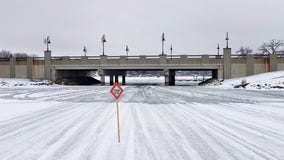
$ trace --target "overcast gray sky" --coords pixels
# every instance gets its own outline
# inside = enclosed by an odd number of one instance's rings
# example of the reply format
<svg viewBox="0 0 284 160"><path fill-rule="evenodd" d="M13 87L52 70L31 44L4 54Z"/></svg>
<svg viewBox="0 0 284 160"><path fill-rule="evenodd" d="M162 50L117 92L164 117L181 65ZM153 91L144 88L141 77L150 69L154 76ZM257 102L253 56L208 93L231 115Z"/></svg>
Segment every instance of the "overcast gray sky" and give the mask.
<svg viewBox="0 0 284 160"><path fill-rule="evenodd" d="M230 42L230 47L235 51L241 46L249 46L255 51L264 42L274 39L284 40L284 0L44 0L0 0L0 49L9 50L13 52L25 52L31 54L35 54L42 56L45 49L43 42L44 38L49 35L52 41L51 48L53 55L83 55L83 46L86 45L88 51L88 55L100 55L102 51L101 37L104 33L106 37L105 51L107 55L125 55L125 45L127 44L130 50L129 54L135 55L144 54L161 54L161 33L165 33L165 51L168 55L170 46L172 44L174 54L217 54L217 43L220 43L221 48L225 47L225 38L226 32L229 32Z"/></svg>

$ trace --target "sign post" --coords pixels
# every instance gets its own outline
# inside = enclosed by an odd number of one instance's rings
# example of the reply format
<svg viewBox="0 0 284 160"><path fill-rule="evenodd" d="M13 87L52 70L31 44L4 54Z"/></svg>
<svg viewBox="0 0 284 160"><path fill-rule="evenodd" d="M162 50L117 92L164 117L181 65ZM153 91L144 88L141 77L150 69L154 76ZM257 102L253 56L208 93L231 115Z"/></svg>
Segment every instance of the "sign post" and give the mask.
<svg viewBox="0 0 284 160"><path fill-rule="evenodd" d="M120 131L119 116L119 109L118 100L122 94L123 92L124 91L118 83L115 83L111 89L110 92L114 97L116 100L116 106L117 116L117 120L118 136L118 143L120 143Z"/></svg>

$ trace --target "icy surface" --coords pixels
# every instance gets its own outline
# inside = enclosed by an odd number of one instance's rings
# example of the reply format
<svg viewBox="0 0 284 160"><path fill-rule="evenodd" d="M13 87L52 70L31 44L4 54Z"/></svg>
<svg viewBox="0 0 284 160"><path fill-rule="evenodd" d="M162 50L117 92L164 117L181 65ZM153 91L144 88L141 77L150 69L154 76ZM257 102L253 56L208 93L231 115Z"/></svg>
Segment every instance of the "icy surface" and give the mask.
<svg viewBox="0 0 284 160"><path fill-rule="evenodd" d="M219 159L232 160L238 159L243 160L284 160L284 91L231 89L179 86L174 87L156 86L123 86L125 91L120 100L121 143L117 144L117 137L115 101L109 92L111 86L87 86L75 87L54 86L50 87L0 87L0 160L31 160L35 159L44 160L103 160L107 159L112 160L118 159L125 160L146 160L150 159L171 160L215 160Z"/></svg>

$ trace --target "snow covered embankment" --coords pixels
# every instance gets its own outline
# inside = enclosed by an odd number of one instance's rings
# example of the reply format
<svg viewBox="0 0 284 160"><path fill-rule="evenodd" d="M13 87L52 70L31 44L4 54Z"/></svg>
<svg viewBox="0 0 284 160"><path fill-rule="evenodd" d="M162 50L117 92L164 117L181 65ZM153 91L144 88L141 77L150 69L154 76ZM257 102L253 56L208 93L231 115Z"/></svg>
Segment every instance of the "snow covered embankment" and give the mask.
<svg viewBox="0 0 284 160"><path fill-rule="evenodd" d="M236 78L227 80L225 80L222 82L216 82L216 81L208 85L211 86L217 86L223 88L237 88L242 87L248 89L284 89L284 71L275 71L277 72L272 72L266 73L250 76L240 78Z"/></svg>
<svg viewBox="0 0 284 160"><path fill-rule="evenodd" d="M4 78L0 80L0 87L7 87L24 86L46 86L54 84L51 81L47 80L28 79L16 79Z"/></svg>

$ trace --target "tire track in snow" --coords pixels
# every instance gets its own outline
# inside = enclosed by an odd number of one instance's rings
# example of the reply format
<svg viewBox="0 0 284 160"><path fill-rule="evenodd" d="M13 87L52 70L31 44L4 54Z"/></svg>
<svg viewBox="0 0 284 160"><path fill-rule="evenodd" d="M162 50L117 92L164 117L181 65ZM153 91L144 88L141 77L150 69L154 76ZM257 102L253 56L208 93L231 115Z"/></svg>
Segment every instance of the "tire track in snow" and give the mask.
<svg viewBox="0 0 284 160"><path fill-rule="evenodd" d="M40 125L32 130L26 131L27 132L22 132L19 138L16 137L8 139L8 144L10 144L9 140L12 141L12 144L25 144L30 147L34 148L32 142L38 143L36 142L42 141L49 138L51 136L55 136L54 133L50 132L54 128L60 129L61 128L69 127L73 127L75 121L68 126L65 122L68 120L68 117L72 117L77 118L74 120L80 120L80 118L84 118L84 115L76 114L76 112L72 111L71 110L72 114L61 115L53 115L55 116L48 119L44 119L39 121ZM19 155L23 155L26 151L26 147L24 146L22 147L18 147L17 152L14 152L13 155L9 155L13 157L12 159L14 159ZM44 144L43 142L38 144L40 145ZM57 123L59 119L60 123ZM13 148L11 145L10 149ZM55 130L56 134L57 130ZM79 106L78 109L80 109Z"/></svg>
<svg viewBox="0 0 284 160"><path fill-rule="evenodd" d="M180 112L180 110L176 105L172 104L173 105L167 105L156 108L153 110L157 116L160 120L160 123L164 124L164 130L168 132L167 138L170 138L174 145L170 145L177 149L175 149L176 154L177 154L175 159L218 159L217 156L218 156L210 146L207 141L200 136L200 133L198 129L196 130L193 129L192 124L193 121L188 119L186 121L183 116L184 112ZM184 155L181 158L180 155ZM190 115L186 115L186 117L188 116Z"/></svg>
<svg viewBox="0 0 284 160"><path fill-rule="evenodd" d="M244 150L249 150L260 158L268 160L280 160L281 158L280 159L276 157L275 156L274 154L268 151L267 151L263 148L258 147L258 146L249 140L248 140L244 137L238 134L227 126L218 121L217 120L210 117L207 112L205 113L200 113L201 111L196 107L195 106L196 111L191 112L192 117L196 118L196 120L203 124L203 126L210 130L211 133L215 132L216 133L220 134L220 138L222 139L226 139L226 141L231 142L228 144L236 144L246 149ZM250 158L246 157L249 159L253 158L252 154ZM241 151L239 147L239 151ZM250 155L245 155L248 156Z"/></svg>
<svg viewBox="0 0 284 160"><path fill-rule="evenodd" d="M172 151L167 151L163 154L174 154L175 156L176 157L171 157L167 159L202 159L205 157L214 157L214 155L210 154L210 149L202 150L199 149L201 144L205 144L201 141L200 140L198 144L193 142L192 140L197 138L199 137L196 131L192 131L191 128L186 128L188 129L184 130L184 126L180 128L178 127L180 123L177 123L177 119L173 119L173 113L175 112L166 112L171 105L163 105L165 106L160 106L154 109L152 112L154 112L156 116L154 116L161 120L155 120L159 122L157 128L162 128L163 132L161 135L165 141L169 141L170 143L168 147L170 147ZM204 155L201 155L200 152L204 152ZM187 131L191 129L191 132ZM185 133L181 133L182 130Z"/></svg>
<svg viewBox="0 0 284 160"><path fill-rule="evenodd" d="M80 154L75 157L80 157L77 159L104 159L106 158L101 158L105 156L105 151L107 151L106 147L109 147L109 143L112 139L113 141L111 142L116 142L117 140L113 138L115 138L113 130L117 131L115 130L117 126L114 126L115 122L115 108L113 102L112 104L108 104L108 108L107 112L104 112L104 114L98 116L98 119L96 119L96 125L92 125L92 127L90 130L91 134L85 139L86 143L82 143L82 148L81 154Z"/></svg>
<svg viewBox="0 0 284 160"><path fill-rule="evenodd" d="M234 117L233 114L226 115L225 112L221 112L221 113L212 111L216 114L212 116L216 117L214 118L220 122L226 123L231 124L229 125L234 125L240 129L248 131L253 135L256 136L258 136L260 139L265 137L270 139L269 141L274 139L274 141L280 141L284 142L284 135L280 133L274 128L266 124L265 126L263 123L256 123L256 121L241 120L240 118L232 118ZM237 106L239 105L235 104L227 105L229 104L218 105L220 106L226 106L227 108L233 106L231 105ZM257 114L253 114L254 117L261 117L258 115L263 115L262 113L256 112L255 113ZM207 107L206 106L206 110L203 111L209 113L213 110L209 108ZM281 124L282 119L278 119L278 121L274 121L274 123L276 123ZM262 119L271 118L271 116L267 115L269 116L262 117ZM243 110L245 110L248 108L244 108L243 106ZM213 106L217 108L217 106L214 106L213 104ZM252 114L249 114L245 116L247 116ZM227 122L232 122L230 123Z"/></svg>
<svg viewBox="0 0 284 160"><path fill-rule="evenodd" d="M220 158L228 160L233 159L238 160L238 158L231 154L231 149L225 146L224 145L221 140L217 137L213 136L214 132L210 132L205 128L201 122L192 117L192 109L194 108L190 107L194 104L186 104L187 106L184 104L177 104L177 105L174 109L173 108L171 113L179 113L177 114L173 114L178 121L179 119L182 123L181 130L185 135L190 135L193 133L191 132L197 132L198 130L199 136L199 137L209 145L218 155L215 156L220 157L215 159L220 159ZM186 136L189 138L187 139L193 139L189 136ZM207 157L206 159L213 158L211 157ZM197 142L200 139L196 139ZM188 131L188 127L189 129L191 131ZM187 123L190 122L192 123Z"/></svg>
<svg viewBox="0 0 284 160"><path fill-rule="evenodd" d="M86 105L84 106L80 106L87 108L86 111L82 112L81 115L81 119L74 121L76 122L72 124L72 127L67 130L61 131L63 132L46 144L45 154L44 154L38 159L52 159L52 157L56 157L58 159L69 159L64 157L67 157L65 156L73 155L74 150L80 145L80 141L86 136L87 136L93 121L98 117L92 115L98 115L95 113L99 113L104 110L103 107L98 107L94 108L91 106Z"/></svg>
<svg viewBox="0 0 284 160"><path fill-rule="evenodd" d="M56 117L59 114L63 113L68 110L68 111L72 110L71 111L77 107L75 105L69 104L65 106L63 105L65 104L61 104L53 108L49 108L39 111L34 112L23 116L18 117L8 120L0 122L0 139L8 133L20 131L24 128L31 124L33 125L37 122L42 119L46 119L55 115Z"/></svg>

